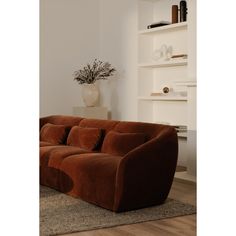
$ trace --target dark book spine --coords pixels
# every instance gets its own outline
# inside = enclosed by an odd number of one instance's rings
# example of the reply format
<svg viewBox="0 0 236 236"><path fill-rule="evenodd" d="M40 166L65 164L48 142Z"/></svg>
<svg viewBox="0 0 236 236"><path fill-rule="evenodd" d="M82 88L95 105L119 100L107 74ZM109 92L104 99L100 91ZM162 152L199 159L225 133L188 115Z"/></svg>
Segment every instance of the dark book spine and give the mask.
<svg viewBox="0 0 236 236"><path fill-rule="evenodd" d="M187 5L186 1L182 0L181 2L180 0L180 22L183 22L187 20Z"/></svg>

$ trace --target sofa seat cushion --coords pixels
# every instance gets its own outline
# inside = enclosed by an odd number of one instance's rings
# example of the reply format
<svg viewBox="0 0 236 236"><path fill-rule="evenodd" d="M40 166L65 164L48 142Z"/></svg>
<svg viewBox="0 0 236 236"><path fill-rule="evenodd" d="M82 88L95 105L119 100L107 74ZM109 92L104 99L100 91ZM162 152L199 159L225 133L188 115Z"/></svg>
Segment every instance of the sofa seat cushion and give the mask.
<svg viewBox="0 0 236 236"><path fill-rule="evenodd" d="M46 146L41 146L40 149L40 166L47 166L48 164L49 156L50 152L54 149L60 148L64 148L67 146L63 145L48 145Z"/></svg>
<svg viewBox="0 0 236 236"><path fill-rule="evenodd" d="M87 154L83 154L70 156L63 160L60 169L63 174L60 177L60 191L67 193L72 196L79 197L84 200L89 202L103 207L108 209L112 209L114 201L115 188L116 178L116 174L119 163L122 158L119 156L115 156L103 153L89 153Z"/></svg>
<svg viewBox="0 0 236 236"><path fill-rule="evenodd" d="M40 133L40 141L42 141L54 144L54 145L61 144L65 143L70 128L64 125L56 125L48 123L41 128Z"/></svg>
<svg viewBox="0 0 236 236"><path fill-rule="evenodd" d="M52 145L50 146L46 146L40 147L40 164L41 166L45 166L58 167L56 166L58 165L54 163L55 161L57 162L60 158L61 160L71 155L85 153L89 153L89 151L82 149L78 147L63 145Z"/></svg>
<svg viewBox="0 0 236 236"><path fill-rule="evenodd" d="M40 180L41 184L54 188L58 190L59 190L59 180L60 170L60 166L63 160L69 156L75 154L87 153L89 152L78 147L74 147L62 145L58 146L45 146L40 148Z"/></svg>
<svg viewBox="0 0 236 236"><path fill-rule="evenodd" d="M111 154L116 155L123 156L133 149L141 145L145 142L146 138L145 134L143 133L121 133L113 131L110 131L106 136L103 143L102 148L102 152Z"/></svg>
<svg viewBox="0 0 236 236"><path fill-rule="evenodd" d="M89 151L95 150L99 145L101 141L102 137L102 130L98 128L88 128L84 127L84 128L76 126L74 126L70 131L70 132L67 139L67 145L73 146L77 146L86 150L91 150Z"/></svg>
<svg viewBox="0 0 236 236"><path fill-rule="evenodd" d="M40 141L40 147L47 146L53 146L54 144L44 141Z"/></svg>

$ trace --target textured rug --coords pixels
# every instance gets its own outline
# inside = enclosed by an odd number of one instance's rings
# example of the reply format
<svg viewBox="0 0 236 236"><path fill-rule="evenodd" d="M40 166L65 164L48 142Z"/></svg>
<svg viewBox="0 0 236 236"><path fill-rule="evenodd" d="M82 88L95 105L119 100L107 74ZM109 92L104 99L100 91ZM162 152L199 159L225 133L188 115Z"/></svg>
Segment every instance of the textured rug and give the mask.
<svg viewBox="0 0 236 236"><path fill-rule="evenodd" d="M76 198L74 198L46 187L42 186L40 188L40 236L53 235L59 235L69 233L116 226L121 225L130 224L173 217L192 214L196 213L196 207L191 205L180 202L175 200L169 199L162 205L121 213L115 213L93 205Z"/></svg>

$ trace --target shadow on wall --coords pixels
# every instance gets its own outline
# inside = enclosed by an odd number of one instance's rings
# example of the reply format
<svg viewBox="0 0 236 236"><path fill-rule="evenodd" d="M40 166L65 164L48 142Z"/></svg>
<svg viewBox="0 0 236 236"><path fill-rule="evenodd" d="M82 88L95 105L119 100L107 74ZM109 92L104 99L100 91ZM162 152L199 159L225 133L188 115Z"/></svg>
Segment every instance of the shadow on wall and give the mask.
<svg viewBox="0 0 236 236"><path fill-rule="evenodd" d="M121 116L121 113L118 108L119 108L119 97L117 89L117 86L111 88L111 95L110 99L111 107L109 113L109 117L107 118L112 119L112 117L114 117L119 120L120 120ZM116 83L117 85L117 82Z"/></svg>
<svg viewBox="0 0 236 236"><path fill-rule="evenodd" d="M137 26L137 0L126 1L128 0L101 0L101 10L100 14L101 18L100 45L100 56L102 60L109 61L116 68L118 73L115 78L115 82L109 81L111 86L106 88L109 89L103 92L109 93L109 96L107 97L112 119L119 120L136 120L136 97L137 91L136 87L137 69Z"/></svg>
<svg viewBox="0 0 236 236"><path fill-rule="evenodd" d="M125 71L123 70L117 69L117 71L115 75L107 81L99 81L100 93L100 105L103 106L101 105L107 106L109 111L108 114L108 119L110 119L121 120L122 116L120 100L121 100L122 92L122 83L124 82L125 76Z"/></svg>
<svg viewBox="0 0 236 236"><path fill-rule="evenodd" d="M112 117L113 117L118 120L121 120L121 104L119 103L120 99L121 101L120 96L122 96L122 92L117 92L119 91L117 90L122 91L122 82L124 81L125 75L125 71L123 70L118 70L118 72L114 75L115 79L111 81L111 86L110 84L111 89L110 102Z"/></svg>

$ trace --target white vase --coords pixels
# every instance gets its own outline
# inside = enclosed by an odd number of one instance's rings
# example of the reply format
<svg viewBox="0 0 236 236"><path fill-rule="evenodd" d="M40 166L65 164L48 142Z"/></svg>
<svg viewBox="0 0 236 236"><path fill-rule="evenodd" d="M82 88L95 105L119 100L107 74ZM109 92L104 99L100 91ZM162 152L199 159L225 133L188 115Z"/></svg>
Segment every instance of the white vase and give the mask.
<svg viewBox="0 0 236 236"><path fill-rule="evenodd" d="M90 107L96 106L98 102L99 96L99 91L98 87L94 84L83 84L82 87L82 95L83 101L85 104L85 106Z"/></svg>

